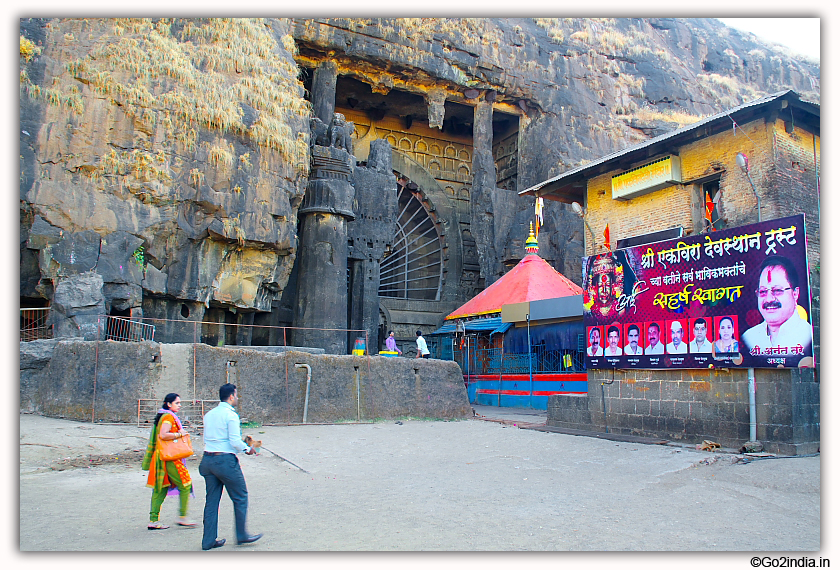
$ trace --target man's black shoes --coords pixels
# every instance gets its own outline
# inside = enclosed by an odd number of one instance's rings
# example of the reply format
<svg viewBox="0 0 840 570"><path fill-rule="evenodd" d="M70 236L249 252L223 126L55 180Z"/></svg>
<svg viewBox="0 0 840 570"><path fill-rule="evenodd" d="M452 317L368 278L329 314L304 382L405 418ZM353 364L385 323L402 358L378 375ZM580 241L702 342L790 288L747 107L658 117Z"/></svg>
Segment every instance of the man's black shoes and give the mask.
<svg viewBox="0 0 840 570"><path fill-rule="evenodd" d="M210 547L206 548L202 546L203 551L204 550L208 550L221 547L225 544L226 540L227 539L216 539L212 545Z"/></svg>
<svg viewBox="0 0 840 570"><path fill-rule="evenodd" d="M251 535L243 539L237 541L238 546L239 545L246 544L255 542L261 538L263 536L262 533L258 533L260 534Z"/></svg>

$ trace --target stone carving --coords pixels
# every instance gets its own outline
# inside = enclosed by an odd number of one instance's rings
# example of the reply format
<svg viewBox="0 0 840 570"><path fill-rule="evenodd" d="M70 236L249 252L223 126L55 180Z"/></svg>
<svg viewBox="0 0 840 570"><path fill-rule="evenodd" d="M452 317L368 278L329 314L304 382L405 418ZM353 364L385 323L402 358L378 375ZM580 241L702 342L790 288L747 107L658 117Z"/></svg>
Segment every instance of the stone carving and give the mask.
<svg viewBox="0 0 840 570"><path fill-rule="evenodd" d="M443 128L443 121L445 117L445 102L447 94L445 90L441 89L431 89L426 96L428 107L429 127L441 129Z"/></svg>
<svg viewBox="0 0 840 570"><path fill-rule="evenodd" d="M332 121L329 127L329 146L345 150L351 155L353 154L352 145L352 135L355 131L355 126L353 122L347 121L344 115L340 113L335 113Z"/></svg>
<svg viewBox="0 0 840 570"><path fill-rule="evenodd" d="M319 117L312 117L310 120L310 149L317 145L322 146L329 146L328 136L327 138L328 131L328 127Z"/></svg>
<svg viewBox="0 0 840 570"><path fill-rule="evenodd" d="M355 126L353 122L346 120L345 116L341 113L335 113L332 120L328 126L319 117L312 117L310 120L310 150L316 146L333 147L347 151L351 155L353 154L352 141L352 136L355 131Z"/></svg>

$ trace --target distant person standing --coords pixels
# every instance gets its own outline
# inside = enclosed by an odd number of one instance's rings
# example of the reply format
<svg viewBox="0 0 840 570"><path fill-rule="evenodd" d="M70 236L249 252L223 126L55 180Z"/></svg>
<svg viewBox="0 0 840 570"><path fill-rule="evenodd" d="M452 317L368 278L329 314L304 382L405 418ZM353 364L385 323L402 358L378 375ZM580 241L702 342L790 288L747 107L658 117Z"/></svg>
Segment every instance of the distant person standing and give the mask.
<svg viewBox="0 0 840 570"><path fill-rule="evenodd" d="M219 388L220 404L204 416L204 435L205 451L199 467L199 473L205 478L206 496L203 521L204 527L202 550L208 550L223 546L226 540L217 538L219 503L224 488L233 502L235 516L237 544L253 543L261 538L262 534L250 535L246 532L246 523L248 503L248 490L236 454L242 452L252 456L256 450L244 443L241 435L240 418L234 408L239 403L235 384L226 383Z"/></svg>
<svg viewBox="0 0 840 570"><path fill-rule="evenodd" d="M429 351L425 340L422 334L421 330L416 331L417 340L416 338L417 346L417 353L416 358L430 358L430 351Z"/></svg>
<svg viewBox="0 0 840 570"><path fill-rule="evenodd" d="M400 355L402 355L402 351L398 347L394 335L394 331L389 331L389 335L386 340L386 350L393 352L397 352Z"/></svg>

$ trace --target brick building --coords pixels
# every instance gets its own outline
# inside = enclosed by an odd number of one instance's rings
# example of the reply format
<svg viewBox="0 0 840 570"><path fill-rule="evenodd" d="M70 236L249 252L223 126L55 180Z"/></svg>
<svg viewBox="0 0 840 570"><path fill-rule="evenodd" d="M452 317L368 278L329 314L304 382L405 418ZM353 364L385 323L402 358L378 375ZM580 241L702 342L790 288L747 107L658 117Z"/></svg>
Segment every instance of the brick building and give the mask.
<svg viewBox="0 0 840 570"><path fill-rule="evenodd" d="M707 195L714 203L713 223L718 230L801 213L805 215L816 369L756 369L756 436L767 450L789 454L811 453L819 449L820 275L819 177L820 155L820 105L800 100L796 92L786 91L767 96L593 161L520 192L571 204L577 201L587 226L585 250L587 256L606 251L602 232L608 224L613 249L708 231L705 209ZM690 441L713 440L727 447L738 447L750 437L747 369L720 369L708 370L589 370L589 394L583 397L557 396L549 400L548 423L559 427L593 429ZM661 184L638 187L623 195L617 194L613 178L635 170L641 171L660 161L668 161L673 171ZM748 158L748 174L735 161L739 152Z"/></svg>

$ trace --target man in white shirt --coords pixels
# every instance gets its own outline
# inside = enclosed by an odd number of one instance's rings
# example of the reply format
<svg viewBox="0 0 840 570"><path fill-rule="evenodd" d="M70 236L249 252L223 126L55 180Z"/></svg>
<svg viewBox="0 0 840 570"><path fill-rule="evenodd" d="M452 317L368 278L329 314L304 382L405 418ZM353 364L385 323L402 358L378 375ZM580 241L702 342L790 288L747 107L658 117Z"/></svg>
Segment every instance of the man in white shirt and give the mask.
<svg viewBox="0 0 840 570"><path fill-rule="evenodd" d="M622 349L618 346L620 339L620 332L618 326L613 325L608 328L608 346L604 350L604 356L622 356Z"/></svg>
<svg viewBox="0 0 840 570"><path fill-rule="evenodd" d="M684 333L683 324L679 321L672 321L670 328L671 332L671 342L666 345L666 352L669 354L683 354L687 353L687 345L681 341Z"/></svg>
<svg viewBox="0 0 840 570"><path fill-rule="evenodd" d="M786 258L779 256L769 256L762 264L756 293L759 313L765 318L763 322L745 331L742 336L742 340L749 352L756 348L765 355L768 348L775 348L773 354L810 354L809 348L812 343L812 326L798 314L799 282L798 273L792 263Z"/></svg>
<svg viewBox="0 0 840 570"><path fill-rule="evenodd" d="M428 350L426 342L422 334L421 330L416 330L417 341L417 351L416 358L430 358L430 351Z"/></svg>
<svg viewBox="0 0 840 570"><path fill-rule="evenodd" d="M223 489L226 489L234 507L237 541L238 545L256 542L263 534L249 535L246 531L246 525L248 502L247 486L236 454L242 452L252 456L256 450L244 443L241 434L240 419L234 408L238 403L238 397L235 385L226 382L219 390L220 404L204 416L204 437L205 451L199 467L199 472L205 479L206 495L203 526L202 550L208 550L225 545L225 539L217 539L219 503Z"/></svg>
<svg viewBox="0 0 840 570"><path fill-rule="evenodd" d="M645 351L645 355L659 355L664 354L664 346L660 341L660 337L661 331L658 323L654 322L649 324L647 329L648 335L648 345Z"/></svg>
<svg viewBox="0 0 840 570"><path fill-rule="evenodd" d="M694 331L694 340L690 342L689 349L691 353L710 353L712 350L712 345L707 338L707 323L704 318L699 318L694 321L693 333Z"/></svg>
<svg viewBox="0 0 840 570"><path fill-rule="evenodd" d="M624 348L624 355L641 355L643 351L641 346L639 346L640 332L639 326L635 324L630 324L627 329L627 335L628 343Z"/></svg>

